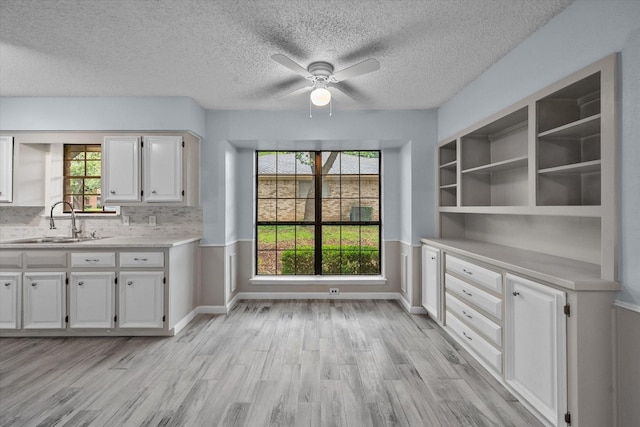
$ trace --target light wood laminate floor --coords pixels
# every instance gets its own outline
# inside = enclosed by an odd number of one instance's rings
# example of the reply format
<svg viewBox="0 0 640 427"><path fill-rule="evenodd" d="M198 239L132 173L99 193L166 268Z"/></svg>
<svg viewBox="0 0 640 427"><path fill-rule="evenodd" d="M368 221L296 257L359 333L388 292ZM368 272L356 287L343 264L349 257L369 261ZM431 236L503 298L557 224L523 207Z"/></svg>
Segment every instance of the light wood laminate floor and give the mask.
<svg viewBox="0 0 640 427"><path fill-rule="evenodd" d="M229 315L199 315L175 338L6 338L0 340L0 423L4 426L251 426L540 426L539 422L508 392L478 365L426 316L408 314L394 301L339 301L274 300L276 301L240 301Z"/></svg>

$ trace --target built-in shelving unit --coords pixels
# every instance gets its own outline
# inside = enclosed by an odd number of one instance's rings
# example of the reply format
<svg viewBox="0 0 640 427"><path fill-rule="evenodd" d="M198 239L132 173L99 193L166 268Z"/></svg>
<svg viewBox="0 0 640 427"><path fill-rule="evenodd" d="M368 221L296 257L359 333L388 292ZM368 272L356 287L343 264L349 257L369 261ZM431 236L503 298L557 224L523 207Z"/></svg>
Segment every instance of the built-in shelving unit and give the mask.
<svg viewBox="0 0 640 427"><path fill-rule="evenodd" d="M497 237L493 243L509 244L521 248L553 252L557 245L544 242L585 231L581 218L589 218L590 230L580 249L573 254L567 250L556 255L601 265L601 279L616 280L617 228L616 224L617 188L616 168L617 136L616 91L616 58L614 54L583 69L443 141L438 148L438 181L439 195L438 218L439 238L477 238L483 234L483 230L473 228L489 225L498 229L504 223L504 235ZM536 235L536 227L542 228Z"/></svg>

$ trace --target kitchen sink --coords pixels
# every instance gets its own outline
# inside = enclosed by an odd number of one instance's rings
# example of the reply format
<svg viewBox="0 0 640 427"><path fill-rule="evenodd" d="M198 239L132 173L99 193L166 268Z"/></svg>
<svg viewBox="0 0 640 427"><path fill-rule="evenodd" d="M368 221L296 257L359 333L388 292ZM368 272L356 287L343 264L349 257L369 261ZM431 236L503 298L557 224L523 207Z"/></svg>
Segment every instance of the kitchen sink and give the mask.
<svg viewBox="0 0 640 427"><path fill-rule="evenodd" d="M106 237L80 237L76 238L61 236L46 236L42 237L37 237L21 239L14 240L3 242L1 243L10 244L32 244L55 243L75 243L96 240L103 239Z"/></svg>

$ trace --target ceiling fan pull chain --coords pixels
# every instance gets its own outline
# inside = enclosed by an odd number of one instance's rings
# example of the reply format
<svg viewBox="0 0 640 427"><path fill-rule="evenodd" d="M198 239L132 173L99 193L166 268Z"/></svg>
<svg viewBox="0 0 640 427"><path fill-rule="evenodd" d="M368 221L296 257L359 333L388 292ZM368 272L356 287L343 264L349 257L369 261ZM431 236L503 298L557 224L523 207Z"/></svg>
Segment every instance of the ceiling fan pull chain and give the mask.
<svg viewBox="0 0 640 427"><path fill-rule="evenodd" d="M329 113L329 117L332 117L332 99L331 97L329 104L330 111Z"/></svg>
<svg viewBox="0 0 640 427"><path fill-rule="evenodd" d="M310 97L309 100L309 117L312 118L312 103Z"/></svg>

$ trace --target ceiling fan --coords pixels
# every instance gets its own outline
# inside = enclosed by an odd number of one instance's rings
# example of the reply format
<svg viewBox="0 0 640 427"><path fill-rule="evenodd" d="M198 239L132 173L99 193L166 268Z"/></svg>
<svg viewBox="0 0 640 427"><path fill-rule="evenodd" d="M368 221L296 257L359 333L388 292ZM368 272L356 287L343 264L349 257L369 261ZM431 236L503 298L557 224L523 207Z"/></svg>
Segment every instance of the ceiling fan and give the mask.
<svg viewBox="0 0 640 427"><path fill-rule="evenodd" d="M330 103L332 98L332 92L328 89L334 89L333 94L342 100L356 101L338 84L345 80L375 71L380 70L380 63L375 59L369 59L334 73L334 66L328 62L322 61L313 62L306 69L295 62L283 54L275 54L270 57L275 61L308 80L302 81L289 92L282 96L290 96L299 94L310 91L310 102L317 106L324 106Z"/></svg>

